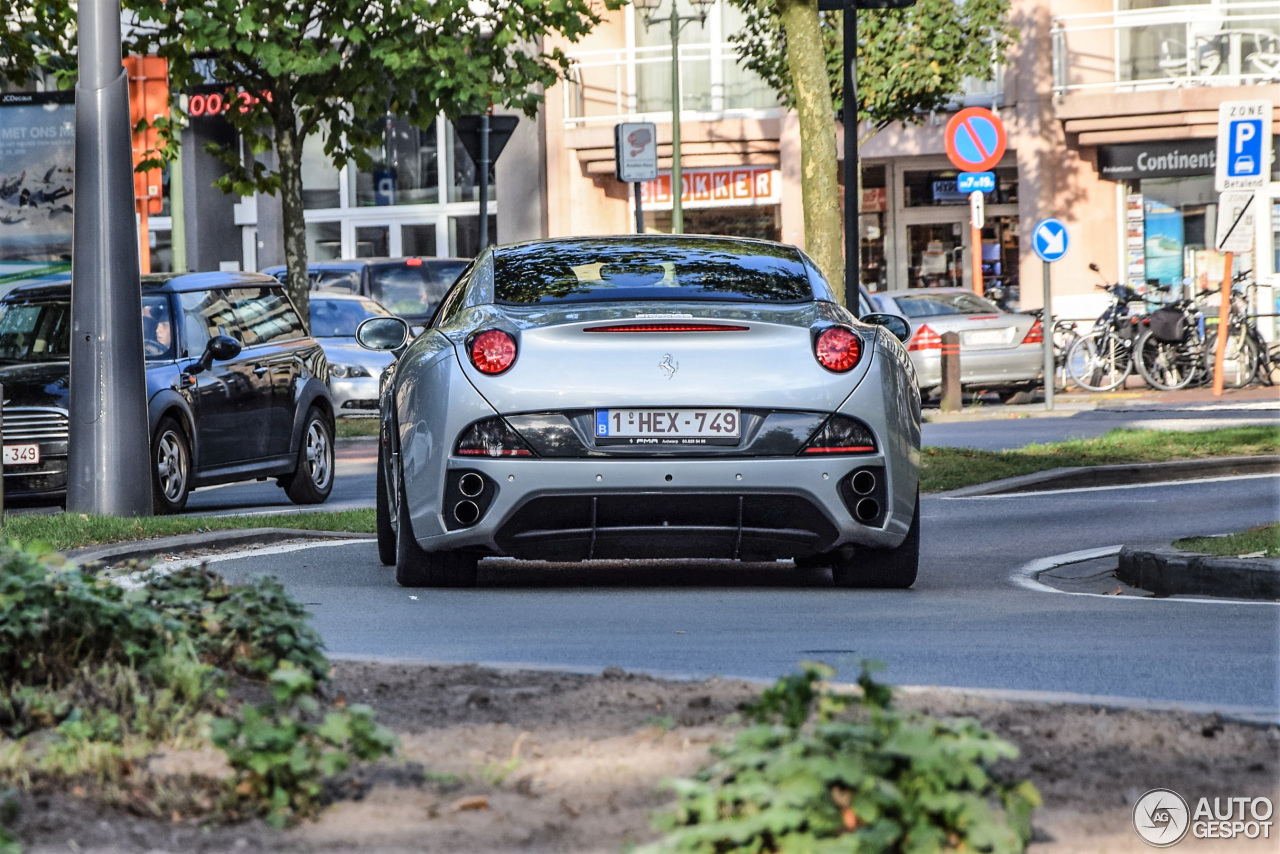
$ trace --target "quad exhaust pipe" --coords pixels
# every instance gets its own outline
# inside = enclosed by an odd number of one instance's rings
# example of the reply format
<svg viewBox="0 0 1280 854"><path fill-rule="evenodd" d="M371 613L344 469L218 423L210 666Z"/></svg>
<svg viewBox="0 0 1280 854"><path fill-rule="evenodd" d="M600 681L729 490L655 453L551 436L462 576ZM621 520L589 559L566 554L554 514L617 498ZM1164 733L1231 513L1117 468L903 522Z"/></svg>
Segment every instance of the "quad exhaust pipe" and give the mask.
<svg viewBox="0 0 1280 854"><path fill-rule="evenodd" d="M851 486L855 494L862 496L868 495L876 488L877 482L875 475L869 471L864 470L856 473L852 479Z"/></svg>
<svg viewBox="0 0 1280 854"><path fill-rule="evenodd" d="M480 510L478 505L474 501L468 500L463 500L456 504L454 510L454 517L457 522L462 525L467 526L474 524L478 519L480 515Z"/></svg>
<svg viewBox="0 0 1280 854"><path fill-rule="evenodd" d="M875 519L880 515L880 504L875 500L871 498L864 498L857 503L855 509L855 514L860 522L869 523Z"/></svg>
<svg viewBox="0 0 1280 854"><path fill-rule="evenodd" d="M467 498L474 498L480 495L484 489L484 480L480 475L473 472L469 472L461 476L458 482L459 491Z"/></svg>

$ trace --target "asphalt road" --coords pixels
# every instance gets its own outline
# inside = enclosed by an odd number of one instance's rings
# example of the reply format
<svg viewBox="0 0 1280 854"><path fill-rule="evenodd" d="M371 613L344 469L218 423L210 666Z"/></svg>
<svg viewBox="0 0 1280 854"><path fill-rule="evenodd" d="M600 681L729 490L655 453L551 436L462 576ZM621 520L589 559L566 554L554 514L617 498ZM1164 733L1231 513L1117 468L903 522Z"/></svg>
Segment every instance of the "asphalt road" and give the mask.
<svg viewBox="0 0 1280 854"><path fill-rule="evenodd" d="M824 571L798 571L788 563L746 565L714 561L551 565L485 560L476 590L410 590L396 586L391 569L379 566L373 542L345 543L231 559L216 566L233 579L257 573L275 574L310 609L330 651L338 655L585 668L610 667L685 674L773 678L809 658L824 659L852 678L862 657L884 661L892 683L1082 694L1234 709L1280 717L1280 605L1076 595L1028 590L1012 579L1032 559L1101 546L1224 532L1276 520L1280 477L1268 477L970 499L923 499L923 556L919 582L909 591L835 590Z"/></svg>

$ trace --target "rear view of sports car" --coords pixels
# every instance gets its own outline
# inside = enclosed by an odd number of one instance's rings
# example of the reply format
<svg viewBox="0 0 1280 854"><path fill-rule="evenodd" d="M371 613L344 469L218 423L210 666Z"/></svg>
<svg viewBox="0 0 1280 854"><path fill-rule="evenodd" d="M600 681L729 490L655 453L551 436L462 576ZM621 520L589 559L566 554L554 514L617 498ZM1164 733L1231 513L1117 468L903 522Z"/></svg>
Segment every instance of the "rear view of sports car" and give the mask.
<svg viewBox="0 0 1280 854"><path fill-rule="evenodd" d="M916 579L920 537L918 486L920 411L914 368L901 341L909 330L897 316L871 314L859 320L842 307L812 261L796 248L768 242L714 237L633 236L547 240L486 249L448 293L429 328L412 341L400 318L367 319L356 334L362 345L397 355L382 380L378 510L378 553L404 586L467 586L475 583L478 559L489 556L566 561L631 558L793 559L802 566L830 566L837 586L909 587Z"/></svg>

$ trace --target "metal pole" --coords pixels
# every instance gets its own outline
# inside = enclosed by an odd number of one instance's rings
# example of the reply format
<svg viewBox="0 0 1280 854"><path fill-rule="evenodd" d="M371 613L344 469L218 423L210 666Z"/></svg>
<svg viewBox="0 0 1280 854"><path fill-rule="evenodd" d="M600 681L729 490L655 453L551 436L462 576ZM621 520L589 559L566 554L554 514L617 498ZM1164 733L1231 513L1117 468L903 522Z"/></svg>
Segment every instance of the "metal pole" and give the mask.
<svg viewBox="0 0 1280 854"><path fill-rule="evenodd" d="M681 108L679 46L679 36L681 21L678 11L676 0L673 0L671 17L672 71L672 164L671 178L672 210L671 234L682 234L684 230L683 221L682 198L683 190L681 156Z"/></svg>
<svg viewBox="0 0 1280 854"><path fill-rule="evenodd" d="M171 240L173 267L174 273L188 272L186 246L185 209L183 185L182 146L180 138L175 157L170 166L170 194Z"/></svg>
<svg viewBox="0 0 1280 854"><path fill-rule="evenodd" d="M481 116L480 140L479 185L479 211L480 215L479 234L479 251L483 251L489 244L488 217L488 173L490 165L490 116L486 113Z"/></svg>
<svg viewBox="0 0 1280 854"><path fill-rule="evenodd" d="M78 8L79 77L77 82L74 173L77 204L74 212L72 266L72 329L70 351L70 407L67 511L120 517L151 514L151 486L138 253L138 235L135 221L128 82L121 60L121 9L119 0L82 0Z"/></svg>
<svg viewBox="0 0 1280 854"><path fill-rule="evenodd" d="M1224 262L1224 276L1220 291L1220 305L1218 319L1216 344L1214 358L1214 371L1212 393L1215 397L1222 397L1225 385L1225 358L1227 339L1230 333L1230 317L1232 282L1233 252L1226 252Z"/></svg>
<svg viewBox="0 0 1280 854"><path fill-rule="evenodd" d="M981 229L971 224L971 240L972 262L973 290L977 296L984 296L985 292L982 270L982 260L981 256L982 244Z"/></svg>
<svg viewBox="0 0 1280 854"><path fill-rule="evenodd" d="M638 181L634 183L635 207L635 228L637 234L644 234L644 225L642 203L642 183Z"/></svg>
<svg viewBox="0 0 1280 854"><path fill-rule="evenodd" d="M844 101L843 105L845 206L845 303L856 315L858 303L858 285L860 281L860 246L859 231L860 197L859 191L860 179L857 139L857 99L856 76L857 27L856 6L849 4L844 11L843 35L844 65Z"/></svg>
<svg viewBox="0 0 1280 854"><path fill-rule="evenodd" d="M1042 262L1043 270L1043 281L1042 344L1044 360L1043 364L1045 405L1046 410L1051 411L1054 407L1055 361L1053 345L1053 319L1051 302L1050 269L1051 265L1047 262Z"/></svg>

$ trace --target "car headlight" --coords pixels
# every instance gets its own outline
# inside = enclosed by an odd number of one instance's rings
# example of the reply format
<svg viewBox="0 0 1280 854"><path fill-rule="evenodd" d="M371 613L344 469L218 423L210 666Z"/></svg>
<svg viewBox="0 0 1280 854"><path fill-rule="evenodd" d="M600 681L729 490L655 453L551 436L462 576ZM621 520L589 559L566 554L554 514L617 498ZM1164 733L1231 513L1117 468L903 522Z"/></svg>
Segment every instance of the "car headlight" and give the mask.
<svg viewBox="0 0 1280 854"><path fill-rule="evenodd" d="M340 379L364 377L370 377L371 375L368 369L360 365L335 363L330 365L330 377Z"/></svg>

